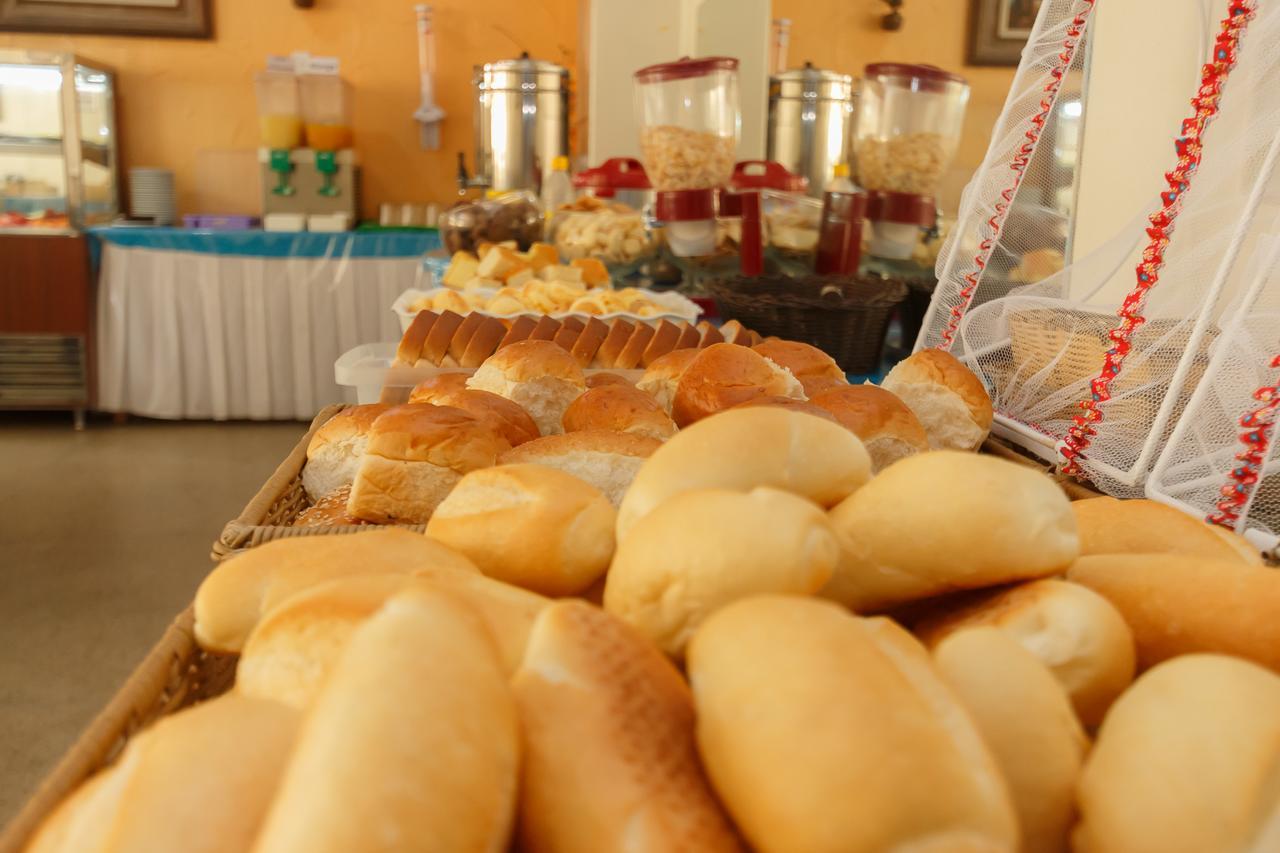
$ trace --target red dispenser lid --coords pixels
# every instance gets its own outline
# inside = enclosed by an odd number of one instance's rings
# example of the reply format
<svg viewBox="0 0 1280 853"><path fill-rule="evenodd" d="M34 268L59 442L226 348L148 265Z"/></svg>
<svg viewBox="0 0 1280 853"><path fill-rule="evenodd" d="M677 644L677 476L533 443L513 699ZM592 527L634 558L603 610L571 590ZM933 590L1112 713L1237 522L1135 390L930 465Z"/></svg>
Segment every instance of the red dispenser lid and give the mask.
<svg viewBox="0 0 1280 853"><path fill-rule="evenodd" d="M804 176L793 173L776 161L750 160L736 163L728 186L736 190L768 189L786 192L805 192L808 188L808 179Z"/></svg>
<svg viewBox="0 0 1280 853"><path fill-rule="evenodd" d="M610 195L617 190L649 190L652 186L640 161L634 158L610 158L598 166L581 171L573 176L573 184L575 188L593 190L596 195Z"/></svg>
<svg viewBox="0 0 1280 853"><path fill-rule="evenodd" d="M648 66L633 73L635 80L640 83L654 83L705 76L718 71L727 71L736 72L739 64L738 60L730 57L715 56L697 58L683 57L675 61Z"/></svg>

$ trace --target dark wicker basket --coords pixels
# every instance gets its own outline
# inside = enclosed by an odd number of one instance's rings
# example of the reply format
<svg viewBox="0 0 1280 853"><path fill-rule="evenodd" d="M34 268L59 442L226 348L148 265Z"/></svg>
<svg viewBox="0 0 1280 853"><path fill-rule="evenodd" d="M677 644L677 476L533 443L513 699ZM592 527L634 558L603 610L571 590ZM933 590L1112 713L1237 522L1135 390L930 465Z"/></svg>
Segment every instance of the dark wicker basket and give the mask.
<svg viewBox="0 0 1280 853"><path fill-rule="evenodd" d="M907 297L907 287L902 281L873 278L812 275L794 278L776 275L737 277L713 280L708 286L724 319L735 319L764 336L774 336L808 343L825 351L847 372L858 374L874 373L879 367L888 324L896 307Z"/></svg>
<svg viewBox="0 0 1280 853"><path fill-rule="evenodd" d="M900 307L899 314L903 331L902 338L903 343L910 351L919 334L928 311L937 282L936 278L909 279L905 280L908 290L907 297Z"/></svg>

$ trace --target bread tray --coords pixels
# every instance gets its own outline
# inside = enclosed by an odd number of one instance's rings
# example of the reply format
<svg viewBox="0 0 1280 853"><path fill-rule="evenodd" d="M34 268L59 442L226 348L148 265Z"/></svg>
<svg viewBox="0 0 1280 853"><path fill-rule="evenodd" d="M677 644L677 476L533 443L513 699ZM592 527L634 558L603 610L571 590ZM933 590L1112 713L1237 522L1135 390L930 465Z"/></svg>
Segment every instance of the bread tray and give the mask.
<svg viewBox="0 0 1280 853"><path fill-rule="evenodd" d="M475 312L502 320L511 320L520 316L540 317L549 316L555 319L574 317L585 319L593 316L605 322L620 318L630 322L657 325L666 320L674 323L683 322L695 322L703 314L703 308L677 292L643 290L643 295L667 311L650 317L628 312L613 312L596 315L579 312L566 311L544 314L534 311L502 315L481 311ZM399 319L402 333L406 331L418 312L410 309L410 305L422 298L429 298L443 292L461 293L451 288L439 287L428 290L407 289L392 303L392 310ZM474 291L490 297L498 292L491 289L478 289Z"/></svg>

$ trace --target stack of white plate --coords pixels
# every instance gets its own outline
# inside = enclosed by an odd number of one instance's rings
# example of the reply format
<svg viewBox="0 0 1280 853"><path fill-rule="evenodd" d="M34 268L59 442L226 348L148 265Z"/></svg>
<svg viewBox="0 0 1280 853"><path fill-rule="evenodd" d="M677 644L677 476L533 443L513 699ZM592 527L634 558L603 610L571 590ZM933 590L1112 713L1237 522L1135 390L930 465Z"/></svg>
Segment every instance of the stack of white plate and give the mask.
<svg viewBox="0 0 1280 853"><path fill-rule="evenodd" d="M176 220L176 204L173 171L166 169L138 167L130 169L131 214L135 217L153 218L157 225L173 225Z"/></svg>

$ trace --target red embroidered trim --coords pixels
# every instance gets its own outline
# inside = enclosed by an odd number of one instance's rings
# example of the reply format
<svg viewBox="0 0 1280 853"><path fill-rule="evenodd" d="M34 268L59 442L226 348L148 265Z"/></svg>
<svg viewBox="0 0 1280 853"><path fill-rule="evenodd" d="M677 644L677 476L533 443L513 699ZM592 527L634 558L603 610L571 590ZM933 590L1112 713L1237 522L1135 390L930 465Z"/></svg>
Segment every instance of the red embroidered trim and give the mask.
<svg viewBox="0 0 1280 853"><path fill-rule="evenodd" d="M1097 0L1082 0L1084 6L1073 19L1068 27L1062 50L1058 55L1059 62L1050 72L1051 80L1044 88L1039 113L1031 118L1031 125L1024 134L1025 140L1009 164L1014 176L1011 185L1002 192L994 213L986 222L990 235L979 243L979 250L973 260L974 268L963 277L966 284L960 291L961 303L951 308L949 322L942 334L942 341L937 348L947 350L951 348L961 320L967 311L979 283L979 277L989 261L999 237L1013 199L1026 173L1029 162L1044 128L1057 93L1070 66L1090 12Z"/></svg>
<svg viewBox="0 0 1280 853"><path fill-rule="evenodd" d="M1242 464L1232 469L1227 476L1227 481L1220 489L1222 499L1216 505L1218 511L1207 516L1209 522L1229 527L1234 527L1254 488L1260 480L1262 469L1273 434L1277 415L1280 410L1280 374L1273 385L1263 387L1254 392L1253 398L1263 404L1240 418L1239 423L1242 431L1238 437L1244 449L1233 457ZM1280 354L1270 361L1270 367L1280 369Z"/></svg>
<svg viewBox="0 0 1280 853"><path fill-rule="evenodd" d="M1253 16L1255 0L1229 0L1227 13L1214 44L1213 60L1203 66L1198 90L1191 102L1195 114L1182 122L1181 135L1175 142L1177 165L1164 176L1169 189L1160 194L1161 208L1149 218L1149 242L1136 269L1137 282L1117 313L1121 323L1108 334L1114 345L1106 353L1101 372L1090 382L1091 396L1078 404L1083 411L1072 419L1074 423L1056 449L1065 462L1061 469L1065 474L1081 475L1080 465L1103 417L1098 405L1111 398L1110 385L1119 374L1132 347L1132 335L1147 320L1142 314L1149 290L1157 284L1165 253L1185 196L1202 158L1202 137L1208 125L1218 112L1222 88L1235 64L1241 36Z"/></svg>

